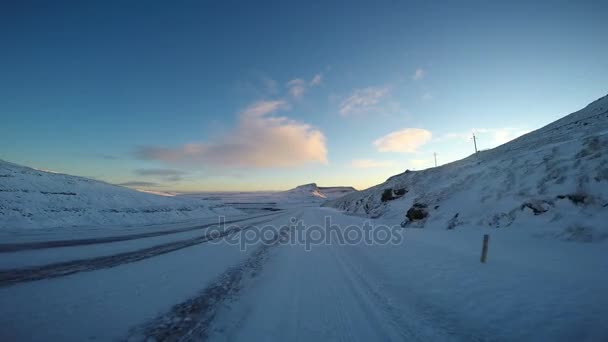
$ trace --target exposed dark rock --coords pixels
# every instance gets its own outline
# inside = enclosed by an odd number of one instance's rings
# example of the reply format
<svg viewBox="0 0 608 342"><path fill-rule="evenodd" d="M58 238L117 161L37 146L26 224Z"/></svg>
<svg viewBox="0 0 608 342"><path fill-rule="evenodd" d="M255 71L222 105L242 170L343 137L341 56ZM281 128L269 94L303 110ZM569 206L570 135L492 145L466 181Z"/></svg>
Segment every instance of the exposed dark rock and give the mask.
<svg viewBox="0 0 608 342"><path fill-rule="evenodd" d="M523 204L522 203L521 210L522 210L526 208L530 208L533 211L534 215L539 215L547 211L548 209L548 203L543 201L530 201L532 202L527 202Z"/></svg>
<svg viewBox="0 0 608 342"><path fill-rule="evenodd" d="M428 207L424 204L418 203L414 203L412 207L407 211L406 216L407 217L409 221L416 221L421 220L427 217L429 212L425 209Z"/></svg>
<svg viewBox="0 0 608 342"><path fill-rule="evenodd" d="M408 191L404 188L400 189L395 189L393 193L394 193L394 196L398 196L400 197L406 194L407 192Z"/></svg>
<svg viewBox="0 0 608 342"><path fill-rule="evenodd" d="M381 196L381 200L382 202L386 202L392 200L393 195L392 194L392 189L388 188L390 189L385 189Z"/></svg>
<svg viewBox="0 0 608 342"><path fill-rule="evenodd" d="M389 188L384 190L381 196L381 202L385 202L400 198L401 197L407 193L407 191L405 188L392 190L394 189L390 188Z"/></svg>
<svg viewBox="0 0 608 342"><path fill-rule="evenodd" d="M587 195L579 193L575 194L559 195L556 197L559 199L566 199L566 198L573 202L575 205L584 204L587 202Z"/></svg>
<svg viewBox="0 0 608 342"><path fill-rule="evenodd" d="M448 224L447 229L450 230L454 229L457 226L461 224L463 224L458 220L459 214L460 213L456 213L448 222Z"/></svg>

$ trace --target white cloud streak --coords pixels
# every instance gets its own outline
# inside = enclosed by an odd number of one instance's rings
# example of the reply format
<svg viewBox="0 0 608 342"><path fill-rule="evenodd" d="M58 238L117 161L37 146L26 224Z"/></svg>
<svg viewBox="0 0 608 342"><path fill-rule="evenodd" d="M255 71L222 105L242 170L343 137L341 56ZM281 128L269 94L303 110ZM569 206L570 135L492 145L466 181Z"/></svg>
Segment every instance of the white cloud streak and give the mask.
<svg viewBox="0 0 608 342"><path fill-rule="evenodd" d="M308 82L303 79L299 78L293 79L287 82L286 86L289 93L294 99L298 99L302 98L306 91L310 88L320 85L322 81L323 75L319 73L317 74Z"/></svg>
<svg viewBox="0 0 608 342"><path fill-rule="evenodd" d="M323 79L323 74L319 73L320 74L316 74L309 83L310 86L312 87L317 86L321 84Z"/></svg>
<svg viewBox="0 0 608 342"><path fill-rule="evenodd" d="M411 153L417 152L418 149L432 139L432 133L428 130L417 128L407 128L387 134L375 140L373 143L379 152L388 152Z"/></svg>
<svg viewBox="0 0 608 342"><path fill-rule="evenodd" d="M425 77L426 73L426 72L424 69L420 68L417 69L416 69L412 77L412 79L416 81L421 80Z"/></svg>
<svg viewBox="0 0 608 342"><path fill-rule="evenodd" d="M367 87L369 88L359 89L356 90L340 104L339 114L343 116L347 116L351 114L366 112L374 109L381 99L389 93L389 87Z"/></svg>
<svg viewBox="0 0 608 342"><path fill-rule="evenodd" d="M301 98L304 94L306 90L306 85L307 87L306 81L305 81L301 79L294 79L290 81L286 83L286 85L291 96L292 96L297 99Z"/></svg>

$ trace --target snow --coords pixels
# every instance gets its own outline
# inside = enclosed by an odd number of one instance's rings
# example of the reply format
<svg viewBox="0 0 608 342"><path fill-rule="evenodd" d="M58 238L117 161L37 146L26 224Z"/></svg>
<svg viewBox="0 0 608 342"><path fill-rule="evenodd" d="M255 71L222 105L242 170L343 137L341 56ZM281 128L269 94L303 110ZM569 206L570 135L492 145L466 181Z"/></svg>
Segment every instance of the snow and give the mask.
<svg viewBox="0 0 608 342"><path fill-rule="evenodd" d="M39 341L44 340L81 341L89 339L106 340L118 340L127 336L131 328L146 321L169 309L174 305L195 295L228 267L245 259L255 248L240 251L239 246L221 242L200 244L155 257L92 272L82 272L62 277L23 283L16 286L0 287L0 337L2 341ZM129 244L138 244L142 249L154 243L147 238ZM124 250L122 243L105 245L104 249L116 247L115 254ZM63 254L62 248L47 253ZM175 240L173 236L164 242ZM277 218L282 225L284 219Z"/></svg>
<svg viewBox="0 0 608 342"><path fill-rule="evenodd" d="M281 246L257 279L248 284L248 291L237 301L227 303L218 315L210 339L215 341L274 340L340 340L359 341L382 340L462 341L479 340L506 340L598 341L608 339L608 331L603 324L607 310L608 294L605 290L608 267L605 244L587 245L548 240L539 241L503 229L491 234L488 264L478 262L483 232L470 230L454 233L437 230L404 230L405 242L398 245L319 245L308 252L301 246ZM321 224L324 215L331 215L334 222L342 226L361 224L362 218L308 209L302 219L308 224Z"/></svg>
<svg viewBox="0 0 608 342"><path fill-rule="evenodd" d="M465 159L441 166L420 171L408 171L390 178L385 183L330 201L324 205L341 209L350 213L372 217L382 217L396 224L402 223L409 227L436 229L482 227L525 229L535 227L541 230L533 233L565 240L596 241L608 238L608 227L602 223L608 221L608 126L608 97L603 97L579 111L494 149L480 152ZM415 203L426 205L427 218L416 222L405 220L406 213ZM382 194L386 191L406 191L404 196L383 201Z"/></svg>
<svg viewBox="0 0 608 342"><path fill-rule="evenodd" d="M315 183L309 183L311 184L300 185L293 189L285 191L279 194L283 197L282 202L301 202L307 199L313 202L323 202L328 199L334 199L357 191L352 187L344 186L324 187L320 187Z"/></svg>
<svg viewBox="0 0 608 342"><path fill-rule="evenodd" d="M598 341L608 339L608 332L603 323L608 310L608 294L605 290L608 272L605 242L590 244L576 244L548 239L540 240L508 230L495 230L491 234L488 262L482 265L479 260L483 230L472 229L455 231L402 229L405 241L396 245L315 245L309 252L301 245L279 245L270 249L270 254L257 275L243 278L234 293L220 300L207 337L211 340L341 340L358 341L381 340L509 340ZM199 245L120 266L56 278L23 283L0 288L0 337L4 340L34 341L51 339L63 341L145 339L139 328L159 319L185 320L170 314L176 305L199 295L228 268L243 262L260 248L255 246L242 252L237 246L220 243ZM360 225L367 219L343 214L326 208L305 208L301 217L306 225L322 225L325 216L331 216L333 222L341 226ZM277 218L273 224L284 225L290 216L300 216L295 210L285 217ZM374 224L388 223L380 218Z"/></svg>
<svg viewBox="0 0 608 342"><path fill-rule="evenodd" d="M44 228L61 227L115 225L160 223L182 221L220 215L234 215L242 213L233 208L224 206L216 201L206 201L178 196L170 197L141 192L123 187L85 178L36 170L0 160L0 229Z"/></svg>
<svg viewBox="0 0 608 342"><path fill-rule="evenodd" d="M81 341L91 339L106 341L117 340L126 336L131 327L153 318L159 313L169 309L172 305L193 296L207 283L223 272L227 266L235 263L247 256L237 246L223 245L216 245L211 248L201 245L167 254L163 256L113 268L82 273L59 278L26 283L15 287L0 288L0 324L3 328L0 334L0 339L7 341L41 341L45 340L66 341Z"/></svg>
<svg viewBox="0 0 608 342"><path fill-rule="evenodd" d="M608 312L608 214L608 96L580 111L497 148L441 167L397 175L378 186L336 198L346 188L327 189L311 184L284 192L245 194L197 194L162 197L64 175L52 175L6 163L0 164L0 185L12 191L0 192L3 228L7 214L18 227L39 227L46 217L55 224L81 223L78 229L0 229L0 237L5 244L93 238L109 238L148 232L161 232L212 223L222 211L245 227L262 222L277 227L289 227L292 217L298 217L307 226L323 226L328 218L341 229L370 223L392 227L404 239L396 244L318 244L307 250L306 245L256 242L245 250L224 241L206 242L90 270L85 268L47 279L6 282L4 276L13 269L28 271L30 267L138 251L173 242L187 242L205 235L204 229L97 244L0 253L0 341L147 340L165 335L171 340L248 341L252 340L429 341L607 341L608 329L604 322ZM202 218L166 211L142 214L141 208L177 208L197 203ZM85 208L85 219L44 210L54 206ZM111 207L135 208L123 221L100 210ZM404 221L405 213L413 207L429 215L421 220ZM487 263L479 263L484 234L490 235ZM229 203L267 214L255 216L227 208ZM32 215L26 219L5 211L10 205ZM96 226L101 221L115 226ZM76 195L56 194L73 191Z"/></svg>
<svg viewBox="0 0 608 342"><path fill-rule="evenodd" d="M227 206L231 206L247 213L257 213L281 209L297 208L303 206L317 206L331 199L334 199L358 191L352 187L345 186L319 187L316 183L311 183L298 186L292 189L284 191L250 192L208 192L184 194L181 196L207 200L219 201Z"/></svg>
<svg viewBox="0 0 608 342"><path fill-rule="evenodd" d="M202 236L205 233L200 230L194 230L181 233L172 234L167 236L160 236L147 238L142 241L137 239L110 243L104 243L81 246L50 248L20 251L8 253L0 258L0 270L7 269L21 268L45 265L55 263L117 254L154 246L164 243Z"/></svg>

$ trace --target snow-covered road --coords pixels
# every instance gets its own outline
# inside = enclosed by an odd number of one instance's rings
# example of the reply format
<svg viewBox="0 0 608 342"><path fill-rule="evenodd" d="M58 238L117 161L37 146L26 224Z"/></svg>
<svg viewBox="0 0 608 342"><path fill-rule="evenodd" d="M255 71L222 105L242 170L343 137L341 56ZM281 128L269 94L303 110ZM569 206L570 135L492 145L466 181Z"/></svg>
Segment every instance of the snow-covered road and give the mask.
<svg viewBox="0 0 608 342"><path fill-rule="evenodd" d="M479 264L482 230L439 231L410 229L402 231L404 239L398 244L381 245L353 244L318 244L307 250L303 244L282 244L277 238L257 243L243 251L238 246L224 242L194 244L138 260L53 278L17 283L0 288L0 341L64 340L69 341L100 340L211 340L215 341L274 340L330 341L417 340L564 340L593 341L608 340L608 329L603 323L608 314L606 243L584 244L534 238L522 231L492 230L488 264ZM258 220L281 228L284 237L294 233L292 217L298 217L306 226L323 225L327 216L342 229L350 225L362 226L365 219L346 215L327 208L294 208L280 215ZM11 253L0 253L1 259ZM144 248L146 238L140 240Z"/></svg>

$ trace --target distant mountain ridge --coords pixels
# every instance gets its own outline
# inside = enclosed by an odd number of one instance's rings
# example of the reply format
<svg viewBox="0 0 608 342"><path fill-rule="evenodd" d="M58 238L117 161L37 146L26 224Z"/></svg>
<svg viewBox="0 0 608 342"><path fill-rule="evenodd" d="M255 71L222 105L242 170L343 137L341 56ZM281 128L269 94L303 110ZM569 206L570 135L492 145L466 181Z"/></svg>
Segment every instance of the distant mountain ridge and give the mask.
<svg viewBox="0 0 608 342"><path fill-rule="evenodd" d="M332 199L340 197L353 192L357 191L354 187L348 186L322 187L320 187L315 183L311 183L307 184L301 185L293 189L287 190L282 193L288 195L293 195L310 196L321 199Z"/></svg>

